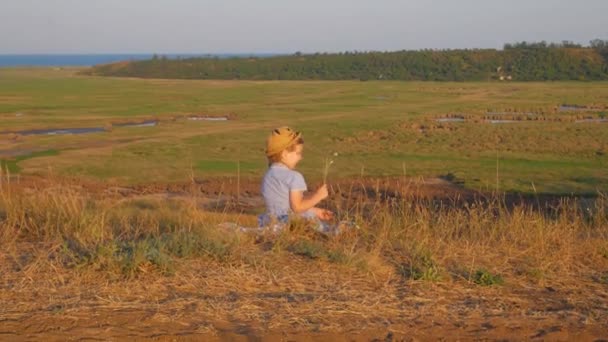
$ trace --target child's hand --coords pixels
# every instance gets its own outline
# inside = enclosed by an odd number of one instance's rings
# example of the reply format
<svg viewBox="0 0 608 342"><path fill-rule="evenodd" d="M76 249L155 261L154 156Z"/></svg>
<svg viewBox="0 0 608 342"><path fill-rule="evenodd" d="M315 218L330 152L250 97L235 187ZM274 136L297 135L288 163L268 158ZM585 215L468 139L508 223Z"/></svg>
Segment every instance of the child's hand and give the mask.
<svg viewBox="0 0 608 342"><path fill-rule="evenodd" d="M334 214L332 211L320 208L314 208L314 212L317 217L321 220L326 221L332 220L334 218Z"/></svg>
<svg viewBox="0 0 608 342"><path fill-rule="evenodd" d="M318 201L320 201L328 197L328 191L327 186L328 185L324 184L318 188L315 193L315 197L317 197Z"/></svg>

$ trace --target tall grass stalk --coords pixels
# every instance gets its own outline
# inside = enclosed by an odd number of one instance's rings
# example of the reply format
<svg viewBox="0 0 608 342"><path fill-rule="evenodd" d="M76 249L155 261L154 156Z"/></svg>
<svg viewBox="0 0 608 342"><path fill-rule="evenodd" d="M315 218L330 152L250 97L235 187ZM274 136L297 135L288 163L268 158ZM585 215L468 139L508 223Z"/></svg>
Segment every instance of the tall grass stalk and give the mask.
<svg viewBox="0 0 608 342"><path fill-rule="evenodd" d="M327 178L329 173L330 167L334 162L335 161L329 158L325 158L323 172L323 184L327 184Z"/></svg>

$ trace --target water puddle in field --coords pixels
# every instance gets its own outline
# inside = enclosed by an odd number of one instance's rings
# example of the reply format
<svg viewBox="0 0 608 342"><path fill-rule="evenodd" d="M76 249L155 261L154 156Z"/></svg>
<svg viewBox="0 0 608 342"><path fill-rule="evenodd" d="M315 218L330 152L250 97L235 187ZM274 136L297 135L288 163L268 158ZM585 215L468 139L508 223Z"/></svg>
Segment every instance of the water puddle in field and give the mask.
<svg viewBox="0 0 608 342"><path fill-rule="evenodd" d="M531 112L506 112L494 111L490 111L485 113L487 114L485 115L492 116L490 115L503 116L509 115L516 116L533 116L538 114Z"/></svg>
<svg viewBox="0 0 608 342"><path fill-rule="evenodd" d="M536 117L539 113L527 112L511 112L489 111L482 117L472 118L468 115L466 120L464 116L450 116L435 118L434 120L439 123L463 123L468 121L479 122L483 122L493 124L506 124L517 123L538 122L553 121L551 120L547 120L542 117ZM605 113L599 113L599 116L591 115L587 115L576 120L570 119L564 121L567 123L588 123L597 124L608 123L608 118ZM587 110L591 110L589 107L575 107ZM552 120L555 121L563 121L561 120Z"/></svg>
<svg viewBox="0 0 608 342"><path fill-rule="evenodd" d="M107 131L102 127L87 127L83 128L76 128L54 129L37 129L20 131L12 132L7 133L13 133L25 136L34 135L56 135L79 134L85 134L101 132Z"/></svg>
<svg viewBox="0 0 608 342"><path fill-rule="evenodd" d="M5 134L16 134L24 136L41 135L72 135L87 134L105 132L108 130L104 127L82 127L78 128L40 129L25 130L21 131L7 132L0 132L0 133ZM137 122L133 123L133 122L128 123L112 124L112 127L116 127L120 128L127 127L153 127L158 125L158 120L147 120L149 121Z"/></svg>
<svg viewBox="0 0 608 342"><path fill-rule="evenodd" d="M153 127L158 125L158 121L156 120L150 120L146 121L137 123L126 123L116 124L112 124L112 127Z"/></svg>
<svg viewBox="0 0 608 342"><path fill-rule="evenodd" d="M435 120L438 122L447 123L461 123L465 122L465 119L463 118L440 118Z"/></svg>
<svg viewBox="0 0 608 342"><path fill-rule="evenodd" d="M187 120L192 121L227 121L230 119L227 117L218 117L198 116L190 116L192 117L188 117Z"/></svg>
<svg viewBox="0 0 608 342"><path fill-rule="evenodd" d="M604 118L599 118L595 119L591 118L586 119L576 120L575 123L608 123L608 119Z"/></svg>
<svg viewBox="0 0 608 342"><path fill-rule="evenodd" d="M563 112L572 112L589 111L594 109L586 106L581 105L567 104L563 104L558 107L558 111Z"/></svg>
<svg viewBox="0 0 608 342"><path fill-rule="evenodd" d="M509 123L513 123L518 122L515 120L486 120L486 122L488 122L492 124L500 124Z"/></svg>
<svg viewBox="0 0 608 342"><path fill-rule="evenodd" d="M87 134L105 132L109 130L109 127L80 127L76 128L65 128L43 129L36 129L17 131L8 131L0 132L0 134L15 134L24 136L41 135L72 135ZM113 128L145 127L154 127L159 125L159 120L147 120L145 121L119 123L115 123L110 126ZM232 120L227 116L190 116L185 119L192 121L227 121Z"/></svg>

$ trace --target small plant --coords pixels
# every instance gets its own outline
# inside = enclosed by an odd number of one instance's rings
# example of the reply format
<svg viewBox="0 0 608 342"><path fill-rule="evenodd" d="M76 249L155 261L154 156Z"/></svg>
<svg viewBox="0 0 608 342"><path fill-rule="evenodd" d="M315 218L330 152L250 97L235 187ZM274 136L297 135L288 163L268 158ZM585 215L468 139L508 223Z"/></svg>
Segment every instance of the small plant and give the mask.
<svg viewBox="0 0 608 342"><path fill-rule="evenodd" d="M435 265L431 265L418 271L414 273L414 279L428 281L432 281L432 282L441 280L441 276L439 268Z"/></svg>
<svg viewBox="0 0 608 342"><path fill-rule="evenodd" d="M65 267L70 267L79 268L87 265L91 263L93 258L95 255L88 250L83 246L76 241L69 239L64 241L59 250L58 255L59 259Z"/></svg>
<svg viewBox="0 0 608 342"><path fill-rule="evenodd" d="M320 241L310 240L306 238L300 238L287 244L287 250L296 255L302 256L311 259L323 259L332 263L343 264L348 264L351 260L348 255L338 248L337 249L329 247Z"/></svg>
<svg viewBox="0 0 608 342"><path fill-rule="evenodd" d="M432 257L431 253L427 250L421 249L417 249L412 257L409 264L403 264L398 267L402 275L406 278L415 280L438 281L441 279L441 271L440 269Z"/></svg>
<svg viewBox="0 0 608 342"><path fill-rule="evenodd" d="M181 258L206 256L221 261L225 260L232 254L232 244L228 241L224 241L218 238L214 238L203 233L181 232L174 232L176 233L166 234L162 240L164 249L170 254Z"/></svg>
<svg viewBox="0 0 608 342"><path fill-rule="evenodd" d="M342 264L346 264L348 261L348 257L343 252L334 250L331 250L327 252L327 258L330 262L335 263Z"/></svg>
<svg viewBox="0 0 608 342"><path fill-rule="evenodd" d="M118 251L117 260L120 266L122 273L128 278L134 277L147 264L153 265L159 268L163 273L168 274L174 273L173 266L170 258L163 250L162 242L154 238L150 238L137 241L131 241L123 243Z"/></svg>
<svg viewBox="0 0 608 342"><path fill-rule="evenodd" d="M545 278L545 272L541 269L537 268L533 268L529 270L528 270L527 274L531 277L537 280L541 280Z"/></svg>
<svg viewBox="0 0 608 342"><path fill-rule="evenodd" d="M599 252L602 257L606 259L608 259L608 247L606 246L602 246L601 248L600 246Z"/></svg>
<svg viewBox="0 0 608 342"><path fill-rule="evenodd" d="M484 269L480 269L475 272L472 279L474 283L482 286L503 285L504 283L503 277L497 274L493 274L488 271Z"/></svg>
<svg viewBox="0 0 608 342"><path fill-rule="evenodd" d="M318 242L311 241L307 240L299 240L289 246L288 250L295 254L307 257L311 259L317 259L325 255L326 253L323 246Z"/></svg>

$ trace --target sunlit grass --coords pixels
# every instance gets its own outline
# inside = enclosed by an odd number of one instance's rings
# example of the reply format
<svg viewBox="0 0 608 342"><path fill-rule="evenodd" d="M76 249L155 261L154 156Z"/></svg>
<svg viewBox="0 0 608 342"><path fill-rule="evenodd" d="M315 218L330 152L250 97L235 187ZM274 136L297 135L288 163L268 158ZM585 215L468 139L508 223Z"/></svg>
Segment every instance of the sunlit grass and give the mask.
<svg viewBox="0 0 608 342"><path fill-rule="evenodd" d="M92 196L73 183L56 180L33 191L26 191L7 180L9 175L4 174L2 180L0 194L0 242L10 251L15 244L31 243L44 247L39 252L49 254L44 259L67 270L92 271L111 278L136 277L140 272L152 269L169 276L178 270L184 258L200 258L228 265L245 265L254 260L300 257L311 262L333 263L376 276L397 275L405 280L440 282L462 281L482 285L499 285L510 282L541 283L547 279L589 277L603 270L607 263L608 211L605 197L601 196L593 202L580 203L571 199L564 199L557 205L540 211L531 204L507 206L499 196L489 201L476 201L457 206L418 199L413 202L405 199L382 200L373 198L353 200L335 199L328 204L337 211L337 217L358 224L334 236L317 233L305 222L295 222L290 228L278 233L255 233L256 215L232 213L227 206L212 212L199 208L196 195L186 195L176 199L156 198L121 198ZM238 227L249 227L250 234Z"/></svg>

